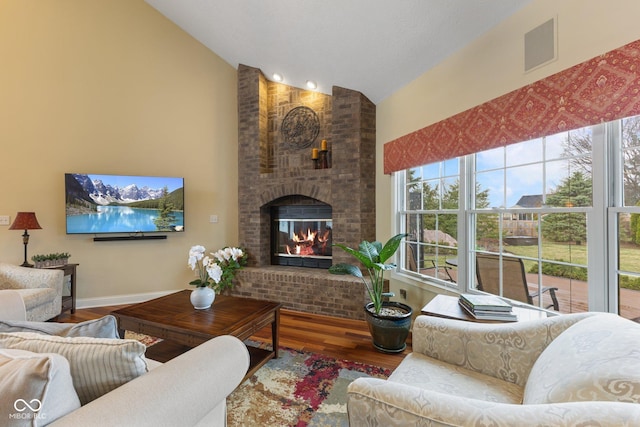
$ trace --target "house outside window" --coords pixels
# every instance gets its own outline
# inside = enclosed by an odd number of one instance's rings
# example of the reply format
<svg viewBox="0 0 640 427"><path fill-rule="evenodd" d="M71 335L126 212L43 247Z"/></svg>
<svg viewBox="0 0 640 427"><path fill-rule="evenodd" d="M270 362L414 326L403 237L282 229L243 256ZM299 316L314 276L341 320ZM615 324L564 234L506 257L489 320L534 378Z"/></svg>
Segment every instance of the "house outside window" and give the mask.
<svg viewBox="0 0 640 427"><path fill-rule="evenodd" d="M619 121L573 130L398 172L398 222L400 230L410 234L401 250L400 271L430 283L463 292L487 291L482 279L488 258L495 262L494 278L497 283L489 292L543 308L555 309L554 304L557 300L557 312L568 313L593 310L615 312L632 319L640 317L640 116ZM514 275L509 269L518 264L524 273ZM511 293L518 287L519 297ZM528 301L525 292L532 296Z"/></svg>

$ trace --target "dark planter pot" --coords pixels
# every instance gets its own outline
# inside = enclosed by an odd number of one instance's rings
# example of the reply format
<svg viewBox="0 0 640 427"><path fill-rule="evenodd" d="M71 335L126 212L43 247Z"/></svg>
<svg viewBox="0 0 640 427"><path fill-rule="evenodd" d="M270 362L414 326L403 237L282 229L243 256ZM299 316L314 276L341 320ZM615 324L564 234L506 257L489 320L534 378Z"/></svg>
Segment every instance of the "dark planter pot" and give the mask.
<svg viewBox="0 0 640 427"><path fill-rule="evenodd" d="M396 308L403 311L402 316L387 316L376 314L368 309L373 310L373 303L370 303L365 306L365 315L372 338L373 344L376 349L382 352L389 353L398 353L404 351L411 324L413 311L411 307L405 304L394 302L383 302L383 307Z"/></svg>

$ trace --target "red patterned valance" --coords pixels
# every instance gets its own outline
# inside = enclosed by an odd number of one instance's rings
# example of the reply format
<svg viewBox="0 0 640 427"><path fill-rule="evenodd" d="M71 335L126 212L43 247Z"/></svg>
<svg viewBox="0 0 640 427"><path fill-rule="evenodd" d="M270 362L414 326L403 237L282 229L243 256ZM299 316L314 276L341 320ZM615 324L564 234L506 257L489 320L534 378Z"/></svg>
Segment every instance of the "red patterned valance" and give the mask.
<svg viewBox="0 0 640 427"><path fill-rule="evenodd" d="M640 44L639 40L575 66L539 81L387 143L384 147L384 170L385 174L437 161L464 155L560 132L634 115L640 114Z"/></svg>

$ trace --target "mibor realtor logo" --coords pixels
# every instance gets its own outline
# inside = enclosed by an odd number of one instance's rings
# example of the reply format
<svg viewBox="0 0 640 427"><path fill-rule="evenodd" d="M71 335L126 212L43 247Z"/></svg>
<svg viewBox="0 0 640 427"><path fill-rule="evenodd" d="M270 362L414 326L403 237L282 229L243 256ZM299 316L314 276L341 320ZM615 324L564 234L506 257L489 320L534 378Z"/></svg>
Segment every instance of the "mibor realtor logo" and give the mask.
<svg viewBox="0 0 640 427"><path fill-rule="evenodd" d="M18 399L14 402L13 406L16 412L9 414L9 419L45 419L47 415L43 414L39 414L42 404L40 400L36 399L32 399L28 401L24 399Z"/></svg>

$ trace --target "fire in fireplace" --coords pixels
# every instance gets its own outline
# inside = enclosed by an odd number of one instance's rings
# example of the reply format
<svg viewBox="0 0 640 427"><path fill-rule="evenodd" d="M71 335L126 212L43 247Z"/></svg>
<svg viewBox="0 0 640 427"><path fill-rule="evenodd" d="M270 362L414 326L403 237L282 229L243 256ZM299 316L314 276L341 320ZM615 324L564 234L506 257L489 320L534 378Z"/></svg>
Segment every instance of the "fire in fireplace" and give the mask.
<svg viewBox="0 0 640 427"><path fill-rule="evenodd" d="M281 265L319 268L330 268L332 261L332 214L330 205L290 205L288 206L273 206L271 212L272 224L272 265Z"/></svg>

